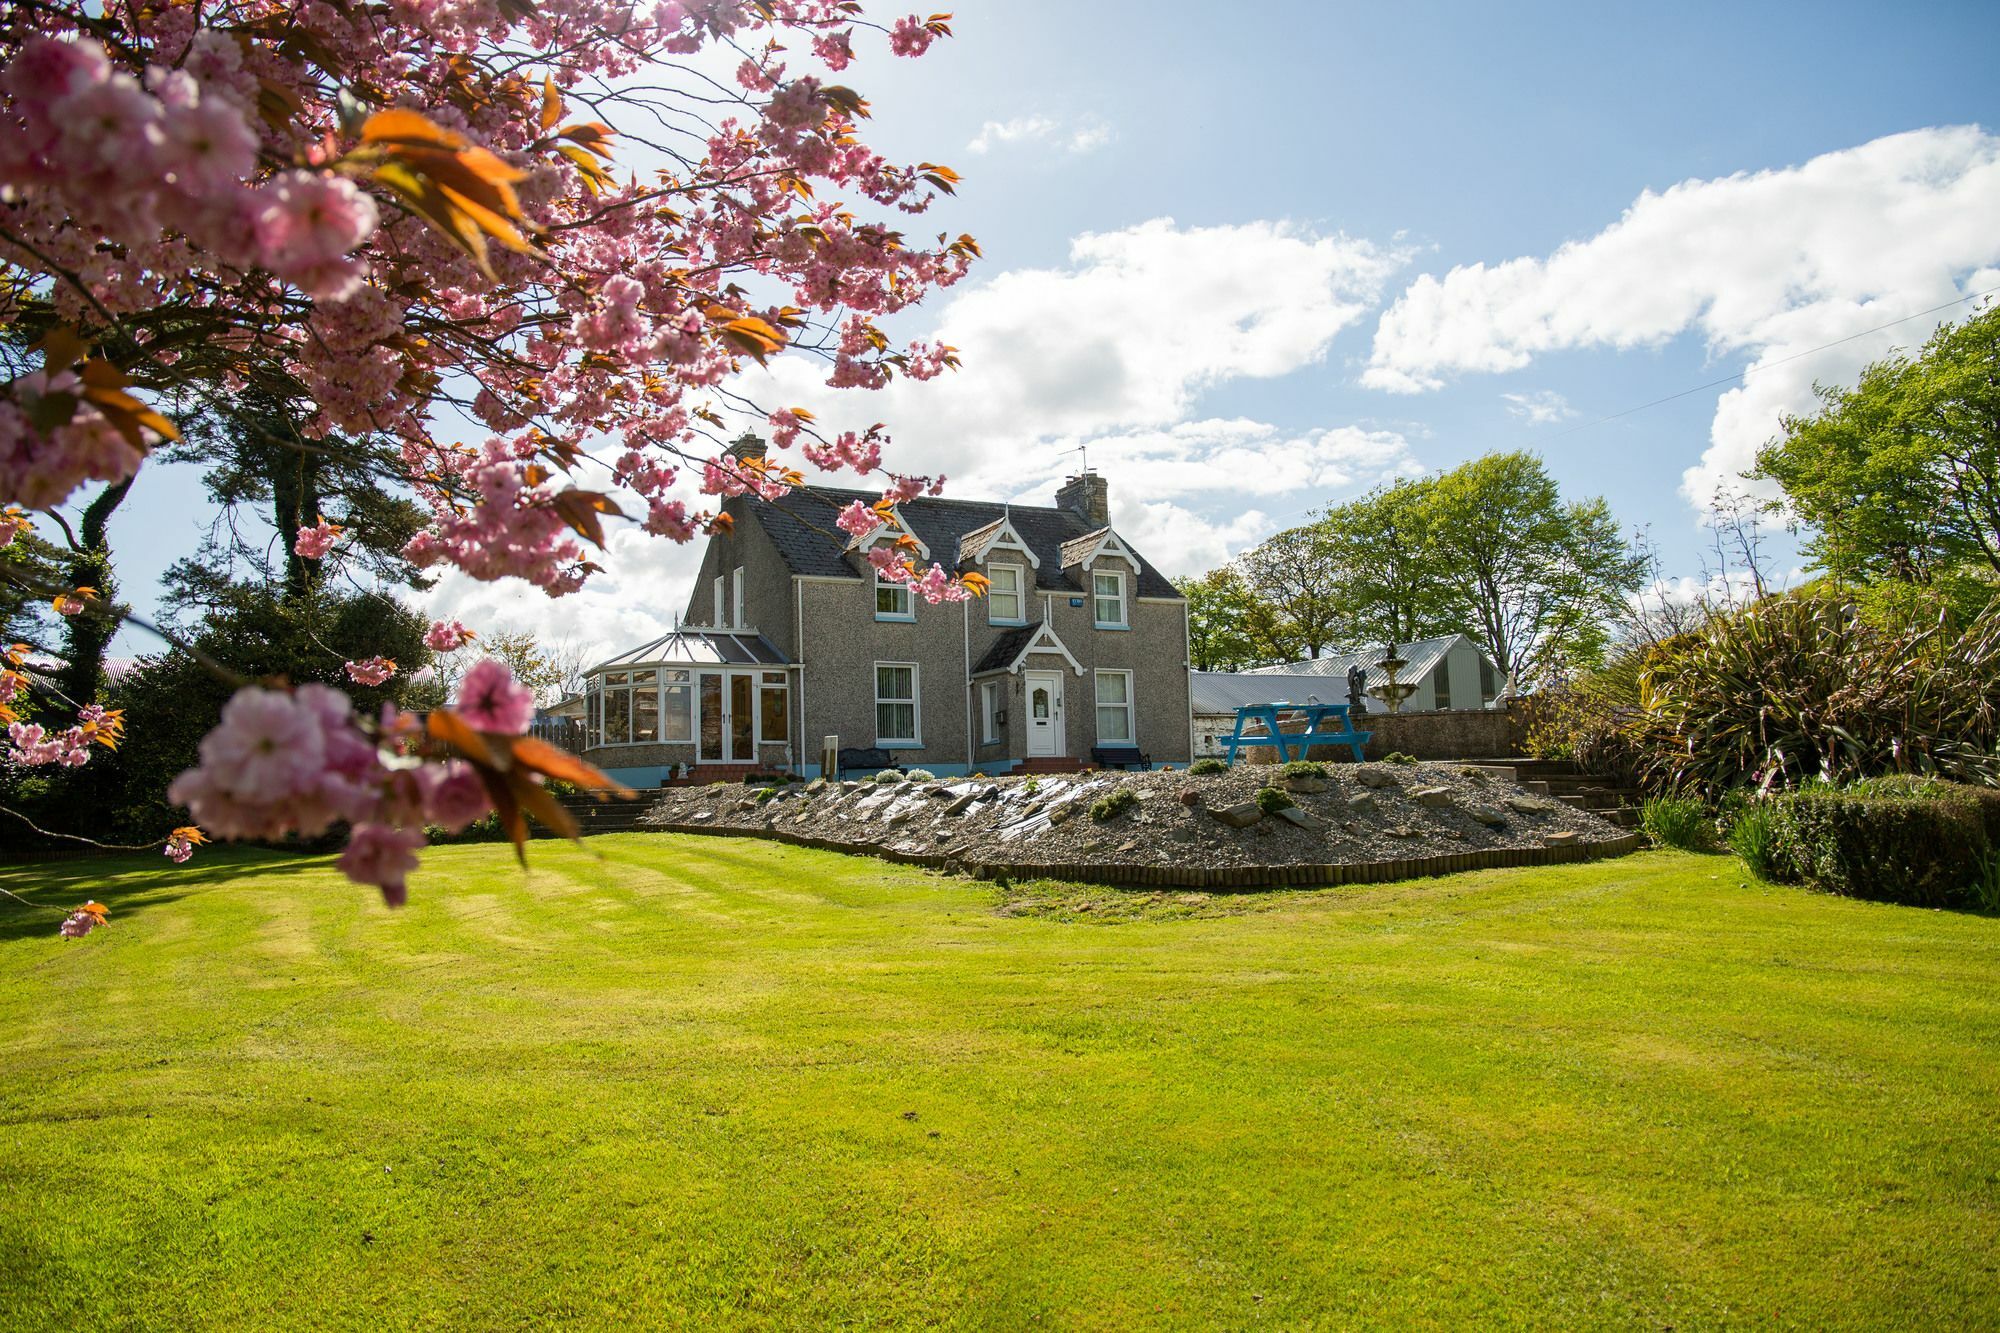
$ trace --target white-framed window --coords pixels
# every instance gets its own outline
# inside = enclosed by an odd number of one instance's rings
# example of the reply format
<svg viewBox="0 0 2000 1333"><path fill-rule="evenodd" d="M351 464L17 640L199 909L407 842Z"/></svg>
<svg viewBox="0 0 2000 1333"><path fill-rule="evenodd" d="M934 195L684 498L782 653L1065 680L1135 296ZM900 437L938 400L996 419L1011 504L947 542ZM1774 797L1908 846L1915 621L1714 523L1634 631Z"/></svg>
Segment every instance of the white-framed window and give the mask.
<svg viewBox="0 0 2000 1333"><path fill-rule="evenodd" d="M1024 572L1021 565L995 564L988 568L989 587L987 595L989 624L1019 625L1025 623L1025 609Z"/></svg>
<svg viewBox="0 0 2000 1333"><path fill-rule="evenodd" d="M1094 674L1097 736L1100 743L1132 744L1134 739L1131 671L1097 669Z"/></svg>
<svg viewBox="0 0 2000 1333"><path fill-rule="evenodd" d="M914 746L920 744L918 694L918 668L915 663L875 663L876 742L877 746L893 744Z"/></svg>
<svg viewBox="0 0 2000 1333"><path fill-rule="evenodd" d="M746 625L744 591L744 568L739 566L734 569L732 576L732 612L731 627L742 628Z"/></svg>
<svg viewBox="0 0 2000 1333"><path fill-rule="evenodd" d="M759 701L759 741L781 743L789 741L789 681L787 672L781 670L760 672Z"/></svg>
<svg viewBox="0 0 2000 1333"><path fill-rule="evenodd" d="M1000 738L999 708L1000 686L997 682L988 681L980 684L980 695L981 743L987 745L997 743Z"/></svg>
<svg viewBox="0 0 2000 1333"><path fill-rule="evenodd" d="M726 627L725 578L719 574L713 579L713 612L711 624L716 628Z"/></svg>
<svg viewBox="0 0 2000 1333"><path fill-rule="evenodd" d="M1128 624L1126 611L1125 576L1122 572L1102 571L1092 574L1093 604L1095 625L1100 628L1126 628Z"/></svg>
<svg viewBox="0 0 2000 1333"><path fill-rule="evenodd" d="M693 740L691 673L684 668L645 669L607 672L591 680L587 693L587 718L588 742L591 746L637 744L658 742L687 743Z"/></svg>
<svg viewBox="0 0 2000 1333"><path fill-rule="evenodd" d="M662 681L660 718L661 722L660 739L668 742L691 743L694 738L692 710L693 702L693 689L690 670L682 669L666 669L661 672Z"/></svg>
<svg viewBox="0 0 2000 1333"><path fill-rule="evenodd" d="M875 589L875 619L879 621L913 621L915 617L912 590L906 582L885 580L878 572Z"/></svg>

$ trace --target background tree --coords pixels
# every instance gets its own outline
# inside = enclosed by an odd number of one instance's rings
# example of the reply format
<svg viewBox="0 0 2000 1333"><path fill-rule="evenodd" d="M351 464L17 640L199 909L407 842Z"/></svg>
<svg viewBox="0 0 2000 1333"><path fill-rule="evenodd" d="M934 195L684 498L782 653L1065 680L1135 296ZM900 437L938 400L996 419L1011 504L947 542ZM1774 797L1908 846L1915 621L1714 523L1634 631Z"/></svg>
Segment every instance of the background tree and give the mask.
<svg viewBox="0 0 2000 1333"><path fill-rule="evenodd" d="M1253 626L1260 615L1269 616L1235 568L1224 566L1199 577L1187 576L1175 580L1175 587L1188 601L1190 652L1193 669L1204 671L1238 671L1263 659Z"/></svg>
<svg viewBox="0 0 2000 1333"><path fill-rule="evenodd" d="M1624 540L1603 498L1566 503L1538 457L1522 452L1488 454L1438 476L1427 507L1441 567L1472 608L1470 634L1515 683L1532 683L1555 668L1595 665L1609 638L1608 622L1625 610L1627 596L1642 586L1645 560Z"/></svg>
<svg viewBox="0 0 2000 1333"><path fill-rule="evenodd" d="M1459 632L1467 628L1470 606L1464 590L1452 577L1436 534L1436 480L1400 480L1349 503L1329 508L1319 522L1328 556L1340 570L1338 617L1342 638L1353 644L1402 643Z"/></svg>
<svg viewBox="0 0 2000 1333"><path fill-rule="evenodd" d="M1235 567L1243 582L1274 618L1267 631L1274 647L1287 657L1317 658L1338 644L1337 632L1342 616L1341 569L1324 526L1317 522L1281 531L1240 556Z"/></svg>
<svg viewBox="0 0 2000 1333"><path fill-rule="evenodd" d="M1914 359L1897 354L1866 366L1852 387L1815 386L1821 406L1814 414L1785 418L1782 435L1762 448L1750 478L1775 480L1784 496L1769 506L1810 531L1804 549L1809 558L1840 584L1948 585L1948 595L1970 600L1973 611L1991 597L2000 568L2000 305L1934 333Z"/></svg>

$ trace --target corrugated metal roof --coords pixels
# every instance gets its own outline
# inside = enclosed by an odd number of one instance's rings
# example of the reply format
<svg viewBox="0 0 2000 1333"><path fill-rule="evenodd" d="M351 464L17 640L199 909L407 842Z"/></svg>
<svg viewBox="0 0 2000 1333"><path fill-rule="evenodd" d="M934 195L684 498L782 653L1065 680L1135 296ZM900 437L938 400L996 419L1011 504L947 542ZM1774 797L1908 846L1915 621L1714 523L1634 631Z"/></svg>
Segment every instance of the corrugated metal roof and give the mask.
<svg viewBox="0 0 2000 1333"><path fill-rule="evenodd" d="M1346 703L1345 682L1315 675L1281 675L1269 673L1192 672L1191 677L1192 711L1197 714L1232 714L1241 707L1273 704Z"/></svg>
<svg viewBox="0 0 2000 1333"><path fill-rule="evenodd" d="M688 665L777 666L790 665L789 660L763 634L713 629L681 628L654 640L613 656L591 668L587 674L647 665Z"/></svg>
<svg viewBox="0 0 2000 1333"><path fill-rule="evenodd" d="M1386 677L1378 668L1386 653L1386 645L1347 654L1339 654L1264 667L1250 668L1247 674L1264 674L1294 676L1344 677L1351 666L1359 664L1368 669L1368 686L1386 683ZM1412 682L1426 676L1465 635L1455 634L1398 645L1400 655L1410 663L1399 671L1399 681Z"/></svg>

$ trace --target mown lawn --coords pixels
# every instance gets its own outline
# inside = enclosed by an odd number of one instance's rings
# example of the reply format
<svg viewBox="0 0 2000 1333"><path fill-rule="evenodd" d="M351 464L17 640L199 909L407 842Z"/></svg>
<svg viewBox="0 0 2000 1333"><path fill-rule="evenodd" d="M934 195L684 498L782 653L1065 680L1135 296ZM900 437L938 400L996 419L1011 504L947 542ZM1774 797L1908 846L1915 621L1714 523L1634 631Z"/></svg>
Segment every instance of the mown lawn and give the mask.
<svg viewBox="0 0 2000 1333"><path fill-rule="evenodd" d="M1028 1326L1996 1326L2000 1318L2000 921L1745 885L1731 861L1671 855L1363 889L1155 903L1107 891L1007 890L757 842L636 835L534 846L527 875L491 846L432 851L400 914L339 882L327 860L210 853L183 871L153 859L10 869L0 885L42 901L106 900L114 927L65 945L45 919L0 906L0 1321L9 1327Z"/></svg>

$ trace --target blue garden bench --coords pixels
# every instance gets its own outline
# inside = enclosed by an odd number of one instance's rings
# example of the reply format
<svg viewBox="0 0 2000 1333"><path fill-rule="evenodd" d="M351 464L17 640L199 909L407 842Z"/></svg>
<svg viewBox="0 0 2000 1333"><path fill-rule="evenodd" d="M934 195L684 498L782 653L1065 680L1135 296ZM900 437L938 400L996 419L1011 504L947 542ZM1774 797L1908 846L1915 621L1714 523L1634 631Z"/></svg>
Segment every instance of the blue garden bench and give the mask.
<svg viewBox="0 0 2000 1333"><path fill-rule="evenodd" d="M1362 761L1364 746L1373 733L1353 730L1347 704L1318 704L1298 705L1279 702L1271 704L1242 706L1237 709L1234 734L1223 742L1233 765L1242 747L1271 746L1278 750L1280 763L1305 758L1313 746L1343 744L1350 746L1356 763ZM1306 724L1304 732L1287 734L1280 729L1280 715L1286 713L1301 715ZM1262 732L1245 732L1250 724L1262 724Z"/></svg>

